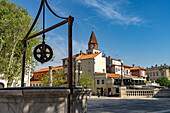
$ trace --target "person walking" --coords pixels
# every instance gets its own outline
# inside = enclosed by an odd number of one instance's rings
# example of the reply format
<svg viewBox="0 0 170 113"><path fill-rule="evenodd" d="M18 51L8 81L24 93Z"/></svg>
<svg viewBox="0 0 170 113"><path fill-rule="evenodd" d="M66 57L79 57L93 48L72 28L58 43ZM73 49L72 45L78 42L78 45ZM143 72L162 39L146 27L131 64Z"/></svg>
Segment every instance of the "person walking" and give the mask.
<svg viewBox="0 0 170 113"><path fill-rule="evenodd" d="M100 97L100 93L101 92L97 91L97 96Z"/></svg>
<svg viewBox="0 0 170 113"><path fill-rule="evenodd" d="M108 96L111 97L111 91L110 91Z"/></svg>

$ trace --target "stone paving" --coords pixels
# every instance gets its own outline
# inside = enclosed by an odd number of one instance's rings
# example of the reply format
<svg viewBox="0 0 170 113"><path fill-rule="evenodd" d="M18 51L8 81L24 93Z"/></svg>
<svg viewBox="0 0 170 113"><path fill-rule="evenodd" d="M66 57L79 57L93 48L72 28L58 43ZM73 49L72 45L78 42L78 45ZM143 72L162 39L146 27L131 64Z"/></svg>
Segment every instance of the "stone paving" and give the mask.
<svg viewBox="0 0 170 113"><path fill-rule="evenodd" d="M87 103L87 113L170 113L170 98L158 98L134 99L121 99L118 97L89 97Z"/></svg>

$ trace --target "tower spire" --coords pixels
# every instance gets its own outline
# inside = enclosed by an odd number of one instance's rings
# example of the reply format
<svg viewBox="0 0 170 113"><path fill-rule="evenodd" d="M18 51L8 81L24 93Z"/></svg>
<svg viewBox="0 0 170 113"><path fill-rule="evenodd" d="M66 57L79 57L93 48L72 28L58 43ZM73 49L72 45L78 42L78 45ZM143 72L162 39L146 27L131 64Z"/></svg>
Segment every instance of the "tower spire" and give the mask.
<svg viewBox="0 0 170 113"><path fill-rule="evenodd" d="M90 37L89 44L92 43L98 44L96 37L94 33L94 30L93 30Z"/></svg>
<svg viewBox="0 0 170 113"><path fill-rule="evenodd" d="M92 31L88 45L88 49L98 49L98 43L96 37L94 33L94 31Z"/></svg>
<svg viewBox="0 0 170 113"><path fill-rule="evenodd" d="M99 50L98 49L98 44L94 31L92 31L88 45L88 47L87 54L91 54L98 53L101 51Z"/></svg>

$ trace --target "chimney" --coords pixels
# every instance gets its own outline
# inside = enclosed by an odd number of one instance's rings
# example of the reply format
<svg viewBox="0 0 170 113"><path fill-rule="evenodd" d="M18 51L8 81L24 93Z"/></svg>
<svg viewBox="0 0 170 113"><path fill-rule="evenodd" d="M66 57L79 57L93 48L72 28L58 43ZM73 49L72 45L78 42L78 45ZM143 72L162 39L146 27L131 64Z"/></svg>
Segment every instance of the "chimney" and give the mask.
<svg viewBox="0 0 170 113"><path fill-rule="evenodd" d="M82 50L80 50L80 55L82 55Z"/></svg>
<svg viewBox="0 0 170 113"><path fill-rule="evenodd" d="M157 67L157 64L154 66Z"/></svg>
<svg viewBox="0 0 170 113"><path fill-rule="evenodd" d="M135 67L135 64L132 64L132 67Z"/></svg>
<svg viewBox="0 0 170 113"><path fill-rule="evenodd" d="M164 63L164 66L166 66L166 63Z"/></svg>

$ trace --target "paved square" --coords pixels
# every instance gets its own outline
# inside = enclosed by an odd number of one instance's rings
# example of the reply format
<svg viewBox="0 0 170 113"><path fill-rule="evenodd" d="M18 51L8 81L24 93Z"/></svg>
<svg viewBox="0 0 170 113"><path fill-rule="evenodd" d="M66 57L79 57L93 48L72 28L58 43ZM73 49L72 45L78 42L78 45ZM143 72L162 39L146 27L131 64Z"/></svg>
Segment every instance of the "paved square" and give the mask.
<svg viewBox="0 0 170 113"><path fill-rule="evenodd" d="M91 97L93 98L88 98L87 105L87 113L170 113L170 98L165 98L141 99L123 99L117 98L101 97L97 98Z"/></svg>

